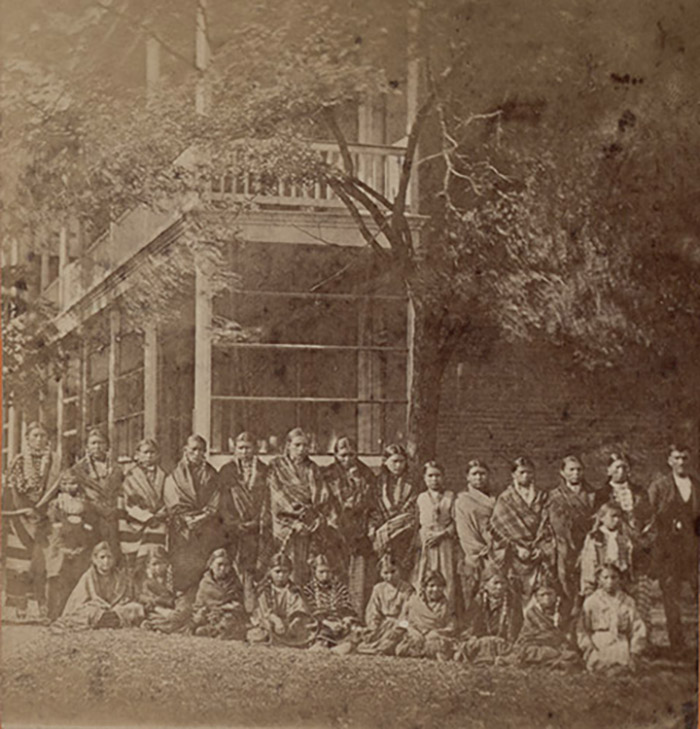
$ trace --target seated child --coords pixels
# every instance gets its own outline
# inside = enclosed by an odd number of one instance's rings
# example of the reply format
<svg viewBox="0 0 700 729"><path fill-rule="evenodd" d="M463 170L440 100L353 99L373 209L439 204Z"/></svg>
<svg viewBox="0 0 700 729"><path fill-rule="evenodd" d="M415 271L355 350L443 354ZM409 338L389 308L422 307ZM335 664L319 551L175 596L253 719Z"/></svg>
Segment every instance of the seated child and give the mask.
<svg viewBox="0 0 700 729"><path fill-rule="evenodd" d="M247 638L250 643L261 643L299 647L305 647L316 638L316 621L311 618L309 610L300 590L291 580L292 563L284 553L278 553L272 557L267 575L259 587L256 598L256 603L251 620L253 627L248 631Z"/></svg>
<svg viewBox="0 0 700 729"><path fill-rule="evenodd" d="M247 628L247 615L243 606L243 594L242 587L234 571L230 557L225 549L220 548L213 551L208 560L205 571L200 581L193 606L192 623L195 635L237 640L244 640Z"/></svg>
<svg viewBox="0 0 700 729"><path fill-rule="evenodd" d="M451 660L454 650L453 640L456 628L454 615L448 604L445 593L446 581L439 571L426 571L422 580L420 594L412 594L406 602L398 627L404 631L400 641L395 650L395 655L402 657L424 657Z"/></svg>
<svg viewBox="0 0 700 729"><path fill-rule="evenodd" d="M127 572L122 568L117 568L114 555L108 543L103 541L96 545L92 551L91 560L92 564L80 579L68 599L62 615L54 624L56 630L77 630L95 628L112 628L138 626L144 618L143 606L134 601L132 585Z"/></svg>
<svg viewBox="0 0 700 729"><path fill-rule="evenodd" d="M593 528L586 537L581 554L581 593L585 596L592 594L596 588L596 574L603 565L614 564L623 580L623 584L629 585L632 580L632 542L623 523L621 508L614 502L605 502L598 510Z"/></svg>
<svg viewBox="0 0 700 729"><path fill-rule="evenodd" d="M165 549L159 545L151 545L147 553L145 575L140 585L139 596L139 601L144 607L146 618L142 624L142 628L164 633L172 633L184 630L191 616L191 609L183 597L177 598L173 585L172 574L172 569Z"/></svg>
<svg viewBox="0 0 700 729"><path fill-rule="evenodd" d="M309 561L313 574L312 579L304 586L303 593L312 615L319 622L319 632L316 643L318 646L333 647L349 636L353 626L359 623L346 585L333 575L330 565L325 555L320 554Z"/></svg>
<svg viewBox="0 0 700 729"><path fill-rule="evenodd" d="M480 589L470 605L465 618L466 625L462 635L463 642L460 651L460 659L479 664L492 664L498 662L498 658L508 653L519 634L523 621L521 605L498 566L492 563L487 563L482 571Z"/></svg>
<svg viewBox="0 0 700 729"><path fill-rule="evenodd" d="M611 564L600 568L598 574L598 588L585 599L577 628L577 640L589 671L619 667L636 669L639 657L645 647L646 641L646 627L636 608L634 600L620 588L620 576L618 568Z"/></svg>
<svg viewBox="0 0 700 729"><path fill-rule="evenodd" d="M47 512L49 524L48 542L45 552L47 583L47 596L48 618L53 621L60 617L69 596L83 574L90 567L90 552L96 541L97 516L91 504L87 499L83 490L71 472L65 472L61 477L58 496L49 504Z"/></svg>
<svg viewBox="0 0 700 729"><path fill-rule="evenodd" d="M387 552L382 557L379 564L381 581L375 585L365 610L365 622L367 627L364 635L357 647L358 652L368 654L393 655L397 642L396 637L401 638L403 633L395 630L405 605L410 596L414 593L413 587L407 582L400 578L397 563L391 553Z"/></svg>
<svg viewBox="0 0 700 729"><path fill-rule="evenodd" d="M559 599L554 584L547 576L539 580L532 597L525 611L523 625L516 641L509 661L524 666L538 666L557 669L575 668L579 665L580 659L568 636L566 626L562 625L558 608Z"/></svg>

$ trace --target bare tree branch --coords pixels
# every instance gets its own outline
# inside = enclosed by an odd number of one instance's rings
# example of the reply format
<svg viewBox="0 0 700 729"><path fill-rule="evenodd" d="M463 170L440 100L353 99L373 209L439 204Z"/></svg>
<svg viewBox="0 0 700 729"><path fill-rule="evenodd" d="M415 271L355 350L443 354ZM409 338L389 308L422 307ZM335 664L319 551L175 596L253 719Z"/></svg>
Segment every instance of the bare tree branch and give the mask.
<svg viewBox="0 0 700 729"><path fill-rule="evenodd" d="M354 166L347 141L343 133L338 124L332 107L325 104L322 108L324 119L336 140L343 161L346 174L350 177L354 177L355 173Z"/></svg>

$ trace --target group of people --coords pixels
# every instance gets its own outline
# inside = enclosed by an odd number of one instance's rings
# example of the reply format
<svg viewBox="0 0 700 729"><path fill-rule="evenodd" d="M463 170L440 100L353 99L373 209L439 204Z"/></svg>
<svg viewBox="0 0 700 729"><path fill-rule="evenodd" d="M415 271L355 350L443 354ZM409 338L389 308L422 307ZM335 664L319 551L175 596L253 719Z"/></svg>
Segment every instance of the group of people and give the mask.
<svg viewBox="0 0 700 729"><path fill-rule="evenodd" d="M32 594L55 630L137 626L152 630L336 651L553 667L634 668L645 649L649 630L652 581L659 579L671 648L682 649L681 584L688 581L697 597L699 484L689 473L689 449L674 444L668 452L669 471L646 488L631 480L629 460L617 453L610 456L607 483L594 490L585 479L581 460L571 454L561 461L561 482L549 492L536 488L534 463L522 456L512 464L512 482L497 496L492 493L488 465L475 459L466 465L466 489L456 492L445 488L443 468L434 460L423 464L420 481L412 476L405 450L397 444L386 447L378 474L361 461L351 437L337 439L331 464L321 468L309 457L309 437L299 427L288 433L283 452L266 465L255 454L255 439L243 432L235 440L234 457L218 471L206 461L207 443L198 435L189 436L178 464L169 475L160 468L158 446L152 439L141 440L127 473L109 459L109 443L99 430L88 433L86 455L71 468L53 477L47 435L38 423L27 428L27 449L13 462L3 488L3 531L7 602L22 619Z"/></svg>

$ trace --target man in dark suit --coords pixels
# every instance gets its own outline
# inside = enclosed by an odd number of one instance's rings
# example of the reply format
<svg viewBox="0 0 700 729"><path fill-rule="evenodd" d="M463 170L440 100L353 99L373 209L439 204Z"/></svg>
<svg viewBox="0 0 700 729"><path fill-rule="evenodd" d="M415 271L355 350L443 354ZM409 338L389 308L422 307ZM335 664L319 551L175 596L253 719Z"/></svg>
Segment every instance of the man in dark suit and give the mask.
<svg viewBox="0 0 700 729"><path fill-rule="evenodd" d="M696 602L698 593L698 526L700 514L700 484L689 472L689 448L673 444L669 449L668 463L671 472L654 480L650 487L649 496L655 517L657 537L654 553L655 571L660 583L669 639L672 649L684 649L684 644L680 609L681 587L683 581L690 582Z"/></svg>

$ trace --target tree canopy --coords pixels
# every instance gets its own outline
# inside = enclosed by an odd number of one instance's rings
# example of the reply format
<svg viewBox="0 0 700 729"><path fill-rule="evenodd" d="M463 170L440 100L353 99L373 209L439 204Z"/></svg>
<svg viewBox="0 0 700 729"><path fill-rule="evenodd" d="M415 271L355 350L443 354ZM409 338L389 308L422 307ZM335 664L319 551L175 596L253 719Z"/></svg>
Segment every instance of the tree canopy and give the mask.
<svg viewBox="0 0 700 729"><path fill-rule="evenodd" d="M357 2L341 7L302 0L280 3L105 0L30 0L12 8L4 32L4 151L14 162L4 172L7 194L4 215L6 233L45 243L56 220L80 217L90 236L134 205L188 207L192 193L205 194L213 177L243 163L256 172L262 186L286 177L302 185L324 180L344 202L370 247L402 276L415 311L414 372L409 434L425 453L433 452L440 379L451 354L479 327L492 328L502 336L549 341L571 352L572 365L593 368L619 366L633 356L670 363L697 384L698 292L698 109L693 95L700 64L700 8L679 2L564 0L521 3L516 0L448 0ZM419 92L398 194L389 200L359 180L346 146L355 136L354 104L380 98L400 117L408 112L407 86L410 64L420 68ZM197 209L232 216L222 229L199 230L201 240L216 241L236 228L229 223L249 203L206 201L206 194ZM406 203L408 188L418 177L425 223L420 237L413 232ZM144 88L145 44L158 41L162 56L160 82ZM310 140L329 139L337 144L345 165L331 166L312 151ZM197 10L206 20L209 61L194 62ZM193 98L204 93L208 113L197 113ZM384 247L377 245L377 229L383 233Z"/></svg>

